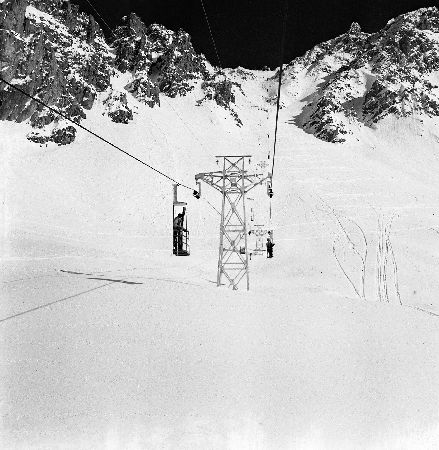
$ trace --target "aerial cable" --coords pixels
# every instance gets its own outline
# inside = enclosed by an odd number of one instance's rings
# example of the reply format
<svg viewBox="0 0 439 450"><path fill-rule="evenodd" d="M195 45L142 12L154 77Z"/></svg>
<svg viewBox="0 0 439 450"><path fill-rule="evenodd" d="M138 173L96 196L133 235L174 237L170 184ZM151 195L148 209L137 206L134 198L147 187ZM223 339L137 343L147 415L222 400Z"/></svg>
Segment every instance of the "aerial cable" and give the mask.
<svg viewBox="0 0 439 450"><path fill-rule="evenodd" d="M219 216L220 215L221 217L221 212L210 203L207 199L203 198L211 208L217 212Z"/></svg>
<svg viewBox="0 0 439 450"><path fill-rule="evenodd" d="M178 113L172 105L165 100L165 97L163 97L168 106L172 109L179 119L194 138L200 143L202 147L206 147L204 145ZM206 19L209 29L212 40L219 63L221 64L213 36L210 26L206 11L203 4L202 0L201 0ZM114 37L117 38L115 34L97 10L91 3L89 0L85 0L93 9L101 20L102 20Z"/></svg>
<svg viewBox="0 0 439 450"><path fill-rule="evenodd" d="M202 5L203 9L209 29L210 34L218 61L221 67L221 62L219 56L213 36L208 18L203 2L203 0L201 0ZM186 123L181 117L171 104L166 101L166 102L178 117L180 120L196 140L204 147L204 145L193 132ZM89 0L85 0L91 7L95 11L97 15L103 22L109 30L113 35L116 40L117 37L113 31L97 10L92 4Z"/></svg>
<svg viewBox="0 0 439 450"><path fill-rule="evenodd" d="M222 65L214 38L210 24L208 17L203 0L200 0L208 27L210 35L213 45L216 55L219 64L219 68L222 69Z"/></svg>
<svg viewBox="0 0 439 450"><path fill-rule="evenodd" d="M102 137L89 129L78 123L56 109L48 105L39 99L27 93L20 88L6 81L0 77L0 81L11 87L24 95L30 99L35 101L44 107L48 108L48 109L62 117L76 126L82 129L116 149L140 163L171 181L176 184L192 191L194 191L194 189L178 181L143 161Z"/></svg>
<svg viewBox="0 0 439 450"><path fill-rule="evenodd" d="M204 144L198 138L183 119L182 118L171 104L166 101L167 105L171 108L185 127L195 139L196 140L200 143L203 148ZM101 19L113 35L115 39L117 38L115 34L97 10L92 4L89 0L85 0L92 8ZM210 26L206 14L206 19L208 23L209 27L209 31L210 30ZM216 52L216 48L214 40L213 43L214 42L215 50ZM212 39L213 41L213 37L211 33ZM204 6L203 4L203 8L204 10Z"/></svg>
<svg viewBox="0 0 439 450"><path fill-rule="evenodd" d="M281 46L280 63L279 74L279 78L277 98L276 115L275 128L275 132L273 150L273 154L272 169L271 173L273 177L274 169L275 157L277 138L278 122L280 106L280 97L282 80L283 68L283 63L285 46L286 34L287 23L288 13L288 0L284 0L283 21L283 28Z"/></svg>
<svg viewBox="0 0 439 450"><path fill-rule="evenodd" d="M98 11L89 0L85 0L90 6L96 14L102 21L106 26L115 39L117 38L115 34L112 29Z"/></svg>
<svg viewBox="0 0 439 450"><path fill-rule="evenodd" d="M166 101L166 102L178 117L179 119L195 139L204 147L203 143L202 143L189 127L186 123L181 117L171 104ZM86 1L96 13L98 16L103 22L107 27L114 37L116 40L117 38L115 34L104 19L97 10L92 4L89 0L86 0ZM204 6L203 4L203 8L204 10ZM210 30L210 25L209 28ZM216 51L216 46L215 49Z"/></svg>
<svg viewBox="0 0 439 450"><path fill-rule="evenodd" d="M172 105L173 104L169 103L166 99L166 96L164 96L163 99L168 106L172 109L175 114L183 124L184 126L194 138L194 139L198 141L203 148L206 148L202 141L197 137L189 126L183 119L181 116Z"/></svg>

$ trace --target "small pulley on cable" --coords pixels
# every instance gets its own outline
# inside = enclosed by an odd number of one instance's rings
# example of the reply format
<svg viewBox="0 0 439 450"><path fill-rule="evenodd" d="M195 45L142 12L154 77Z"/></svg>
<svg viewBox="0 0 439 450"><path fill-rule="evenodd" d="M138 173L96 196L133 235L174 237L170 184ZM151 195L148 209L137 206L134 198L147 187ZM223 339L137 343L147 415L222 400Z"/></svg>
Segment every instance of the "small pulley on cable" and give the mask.
<svg viewBox="0 0 439 450"><path fill-rule="evenodd" d="M199 181L197 182L198 190L193 190L193 195L196 199L200 199L201 197L201 181Z"/></svg>

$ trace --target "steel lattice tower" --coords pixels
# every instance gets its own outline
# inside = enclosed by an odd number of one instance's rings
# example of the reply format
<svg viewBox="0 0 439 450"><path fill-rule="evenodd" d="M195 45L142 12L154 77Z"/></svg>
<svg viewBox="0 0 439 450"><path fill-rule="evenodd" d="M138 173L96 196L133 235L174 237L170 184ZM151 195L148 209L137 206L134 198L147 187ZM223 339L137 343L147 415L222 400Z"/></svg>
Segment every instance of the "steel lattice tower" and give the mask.
<svg viewBox="0 0 439 450"><path fill-rule="evenodd" d="M245 201L247 192L270 177L270 174L264 178L262 174L248 174L245 168L245 159L251 159L250 154L240 156L217 156L217 160L222 160L222 170L213 172L196 174L195 178L198 183L200 179L222 193L222 200L219 250L217 280L217 286L221 286L221 281L223 274L233 289L237 289L239 282L246 276L247 290L249 289L249 261L247 245L247 232L246 209Z"/></svg>

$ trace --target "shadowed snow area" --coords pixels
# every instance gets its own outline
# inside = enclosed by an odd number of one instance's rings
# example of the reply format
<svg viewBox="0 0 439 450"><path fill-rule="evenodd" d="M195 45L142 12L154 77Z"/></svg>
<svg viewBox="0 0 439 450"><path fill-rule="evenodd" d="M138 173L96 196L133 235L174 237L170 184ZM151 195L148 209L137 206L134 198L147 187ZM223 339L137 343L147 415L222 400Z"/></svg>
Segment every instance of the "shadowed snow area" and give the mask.
<svg viewBox="0 0 439 450"><path fill-rule="evenodd" d="M80 130L74 143L61 148L51 143L41 147L26 140L27 125L0 121L3 190L2 299L0 306L2 448L129 449L400 449L405 448L436 449L439 444L439 177L438 124L433 119L387 118L373 128L364 127L342 144L328 144L299 129L292 120L302 109L298 100L281 108L274 177L271 224L265 185L249 193L248 207L254 209L255 221L274 228L274 259L252 256L249 292L216 287L219 217L206 200L220 209L220 195L204 184L200 201L180 186L178 199L188 202L191 257L172 257L172 185L165 179ZM104 107L99 99L82 124L191 187L196 173L217 170L215 154L252 154L251 171L266 159L272 143L266 136L274 129L275 106L260 107L267 73L254 72L255 76L243 82L244 93L235 100L243 128L238 127L231 115L210 101L194 107L198 91L174 99L161 96L161 107L152 109L127 96L136 107L133 122L117 125L102 115Z"/></svg>

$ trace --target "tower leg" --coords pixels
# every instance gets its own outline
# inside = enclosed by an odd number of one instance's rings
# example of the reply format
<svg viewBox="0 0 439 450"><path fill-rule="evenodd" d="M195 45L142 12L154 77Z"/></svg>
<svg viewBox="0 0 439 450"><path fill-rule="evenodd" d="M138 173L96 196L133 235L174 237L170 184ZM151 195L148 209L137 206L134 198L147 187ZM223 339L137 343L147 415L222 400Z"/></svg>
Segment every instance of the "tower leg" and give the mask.
<svg viewBox="0 0 439 450"><path fill-rule="evenodd" d="M221 219L220 230L219 253L218 261L217 284L218 288L221 284L221 280L223 269L223 260L224 240L224 236L225 228L224 230L225 207L226 194L225 185L225 159L223 160L222 195L222 200Z"/></svg>
<svg viewBox="0 0 439 450"><path fill-rule="evenodd" d="M247 290L249 290L249 266L248 247L247 230L246 211L245 200L246 196L245 192L244 177L245 173L244 172L244 161L243 159L242 178L242 192L243 214L243 222L244 234L245 250L246 266L245 268L246 274Z"/></svg>

